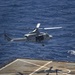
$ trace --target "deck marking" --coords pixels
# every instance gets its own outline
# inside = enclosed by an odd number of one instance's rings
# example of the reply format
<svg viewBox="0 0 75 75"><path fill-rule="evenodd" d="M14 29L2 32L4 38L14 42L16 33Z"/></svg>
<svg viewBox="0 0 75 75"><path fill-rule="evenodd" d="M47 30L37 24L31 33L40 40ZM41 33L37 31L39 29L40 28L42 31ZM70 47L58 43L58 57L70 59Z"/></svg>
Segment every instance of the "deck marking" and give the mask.
<svg viewBox="0 0 75 75"><path fill-rule="evenodd" d="M42 65L39 65L26 61L20 59L16 59L16 60L8 64L0 69L0 71L14 63L18 61L22 61L26 63L32 64L40 67ZM46 66L45 68L47 68Z"/></svg>
<svg viewBox="0 0 75 75"><path fill-rule="evenodd" d="M40 65L38 65L34 63L28 62L30 61L19 60L20 61L27 63L38 66L42 66Z"/></svg>
<svg viewBox="0 0 75 75"><path fill-rule="evenodd" d="M9 66L19 60L20 59L16 59L16 60L8 64L0 69L0 71Z"/></svg>
<svg viewBox="0 0 75 75"><path fill-rule="evenodd" d="M72 71L68 69L67 68L68 72L69 73Z"/></svg>
<svg viewBox="0 0 75 75"><path fill-rule="evenodd" d="M31 75L35 73L35 72L41 69L47 65L53 62L51 61L47 63L42 66L41 67L37 69L33 72L28 75Z"/></svg>
<svg viewBox="0 0 75 75"><path fill-rule="evenodd" d="M20 59L19 61L20 61L31 64L37 66L41 67L42 66L34 63L28 62L30 61L25 61ZM44 67L47 68L49 67Z"/></svg>
<svg viewBox="0 0 75 75"><path fill-rule="evenodd" d="M71 70L67 69L68 72L67 73L63 73L63 74L67 74L70 75L69 72L70 74Z"/></svg>

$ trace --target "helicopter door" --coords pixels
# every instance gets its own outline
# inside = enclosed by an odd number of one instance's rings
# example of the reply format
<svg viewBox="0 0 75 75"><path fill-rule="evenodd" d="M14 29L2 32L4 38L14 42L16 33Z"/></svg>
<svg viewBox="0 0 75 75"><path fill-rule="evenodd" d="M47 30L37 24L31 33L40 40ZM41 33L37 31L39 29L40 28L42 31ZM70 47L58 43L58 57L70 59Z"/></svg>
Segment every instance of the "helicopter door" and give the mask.
<svg viewBox="0 0 75 75"><path fill-rule="evenodd" d="M40 42L44 40L44 39L43 35L40 35L36 37L36 42Z"/></svg>

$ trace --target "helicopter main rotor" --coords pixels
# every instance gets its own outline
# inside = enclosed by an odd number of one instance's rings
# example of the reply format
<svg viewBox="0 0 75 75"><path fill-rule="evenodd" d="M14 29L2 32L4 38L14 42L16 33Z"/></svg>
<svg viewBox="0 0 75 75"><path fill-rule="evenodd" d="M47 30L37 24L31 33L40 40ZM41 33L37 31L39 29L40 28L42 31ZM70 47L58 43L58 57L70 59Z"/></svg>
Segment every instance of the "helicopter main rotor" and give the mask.
<svg viewBox="0 0 75 75"><path fill-rule="evenodd" d="M30 30L34 29L39 30L37 29L49 30L57 29L61 29L63 27L53 27L41 28L40 27L41 24L39 23L37 23L36 28L29 28L29 27L25 29L32 29Z"/></svg>
<svg viewBox="0 0 75 75"><path fill-rule="evenodd" d="M63 27L54 27L42 28L38 28L40 27L40 23L38 23L36 27L37 28L47 30L51 29L49 30L54 29L59 29Z"/></svg>

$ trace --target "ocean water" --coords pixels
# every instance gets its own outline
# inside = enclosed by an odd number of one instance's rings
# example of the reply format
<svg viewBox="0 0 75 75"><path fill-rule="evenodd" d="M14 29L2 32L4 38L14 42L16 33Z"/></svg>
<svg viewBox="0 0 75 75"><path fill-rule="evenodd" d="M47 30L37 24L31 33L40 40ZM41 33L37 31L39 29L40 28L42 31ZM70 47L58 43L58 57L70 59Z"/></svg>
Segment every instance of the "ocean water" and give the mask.
<svg viewBox="0 0 75 75"><path fill-rule="evenodd" d="M66 61L75 62L75 0L1 0L0 3L0 66L4 65L13 60L19 58L23 58L38 59L49 60ZM28 28L35 28L37 23L41 23L41 27L54 27L59 26L63 27L62 29L54 30L41 30L39 31L50 33L48 34L53 35L53 38L47 42L49 43L44 46L41 46L41 44L32 43L24 42L9 42L5 40L3 35L5 31L10 37L14 38L21 37L22 37L27 33L33 30L29 29L25 29Z"/></svg>

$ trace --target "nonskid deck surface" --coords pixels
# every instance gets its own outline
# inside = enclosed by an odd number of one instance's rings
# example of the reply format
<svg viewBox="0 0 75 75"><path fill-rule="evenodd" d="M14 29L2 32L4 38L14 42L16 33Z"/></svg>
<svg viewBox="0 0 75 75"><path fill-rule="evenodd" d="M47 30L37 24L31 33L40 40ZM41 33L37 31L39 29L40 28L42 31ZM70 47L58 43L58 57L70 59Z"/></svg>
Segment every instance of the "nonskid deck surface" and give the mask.
<svg viewBox="0 0 75 75"><path fill-rule="evenodd" d="M57 75L75 75L75 63L64 62L52 61L38 60L24 59L16 59L16 60L8 64L0 69L0 75L56 75L56 71L57 73Z"/></svg>

